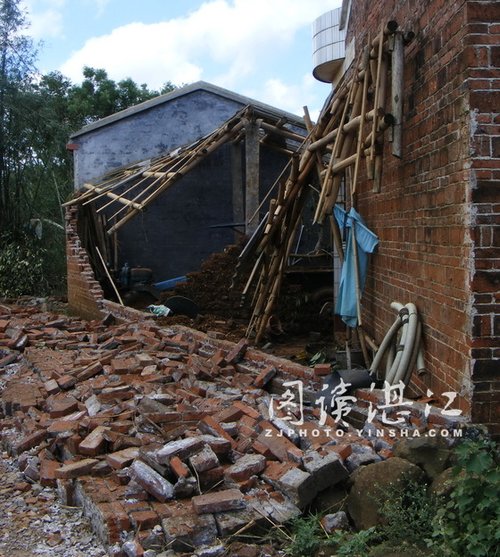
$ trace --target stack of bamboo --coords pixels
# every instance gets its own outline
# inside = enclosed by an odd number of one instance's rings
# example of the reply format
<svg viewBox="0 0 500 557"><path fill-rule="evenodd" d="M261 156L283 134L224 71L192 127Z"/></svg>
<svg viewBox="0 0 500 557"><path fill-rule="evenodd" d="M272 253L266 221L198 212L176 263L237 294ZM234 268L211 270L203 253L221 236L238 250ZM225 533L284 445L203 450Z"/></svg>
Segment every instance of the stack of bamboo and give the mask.
<svg viewBox="0 0 500 557"><path fill-rule="evenodd" d="M310 184L316 174L322 187L313 222L322 224L328 217L338 256L343 260L342 242L339 229L331 214L343 181L346 185L351 206L355 207L362 160L366 162L367 178L374 180L374 191L380 191L384 132L392 126L393 155L401 156L402 58L404 37L397 29L397 23L392 21L382 27L374 40L370 38L336 92L327 99L316 124L312 125L306 108L305 117L309 132L302 149L292 157L287 180L280 185L277 198L271 200L267 221L260 229L260 237L254 244L257 258L244 292L248 293L254 282L253 312L247 331L248 335L255 333L257 343L262 339L270 318L275 310L285 270ZM391 113L386 112L387 95L390 75L392 107Z"/></svg>

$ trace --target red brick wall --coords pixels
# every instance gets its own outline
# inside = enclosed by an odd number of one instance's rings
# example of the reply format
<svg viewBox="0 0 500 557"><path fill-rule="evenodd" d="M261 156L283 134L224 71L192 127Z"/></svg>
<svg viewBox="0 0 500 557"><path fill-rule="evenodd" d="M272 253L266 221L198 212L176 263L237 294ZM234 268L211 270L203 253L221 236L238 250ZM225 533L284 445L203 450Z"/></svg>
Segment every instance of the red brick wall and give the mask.
<svg viewBox="0 0 500 557"><path fill-rule="evenodd" d="M491 430L500 436L500 113L500 2L467 2L467 30L466 53L469 60L468 83L470 94L470 109L473 115L471 129L471 239L473 243L472 280L471 285L474 300L472 334L472 377L474 384L472 415L473 420L489 424Z"/></svg>
<svg viewBox="0 0 500 557"><path fill-rule="evenodd" d="M95 279L93 271L87 254L85 250L82 246L77 231L77 222L78 208L69 206L66 210L66 239L67 261L67 281L68 301L70 308L83 317L87 319L102 318L103 314L102 305L104 297L102 289L100 285Z"/></svg>
<svg viewBox="0 0 500 557"><path fill-rule="evenodd" d="M490 88L495 86L492 64L499 61L498 47L493 45L494 33L498 33L498 25L484 24L477 28L477 16L491 22L500 4L496 2L469 2L461 0L353 0L348 30L348 42L354 34L358 49L366 43L368 31L374 37L383 22L395 19L403 31L412 31L417 35L405 49L405 74L403 158L399 160L390 155L390 146L386 145L381 193L373 194L371 183L361 184L358 208L380 240L379 252L374 256L364 298L365 324L371 326L371 333L380 341L395 317L395 312L388 307L392 300L416 303L423 320L427 374L421 379L414 378L412 389L424 393L428 388L437 394L447 391L460 392L460 407L470 413L470 400L477 409L478 385L473 396L473 381L485 378L490 399L494 366L500 367L498 348L494 354L493 342L500 346L498 339L500 324L493 298L495 289L493 243L498 240L498 228L493 228L494 211L493 199L500 183L493 184L494 174L499 181L498 158L498 115L490 113L496 103L498 113L498 90L494 93ZM482 347L485 341L489 353L481 352L482 375L476 375L476 365L471 358L471 347ZM482 187L481 180L486 180L481 212L490 211L484 222L478 213L477 196ZM477 143L484 151L481 160L478 155L471 156L471 147ZM479 118L485 118L487 129L474 126ZM471 290L471 283L475 291L485 288L487 292L477 298ZM480 179L477 165L490 172ZM492 423L491 416L484 413L481 422ZM478 323L485 326L478 336ZM478 232L479 221L485 224ZM482 69L475 74L474 65ZM472 417L479 417L475 409Z"/></svg>

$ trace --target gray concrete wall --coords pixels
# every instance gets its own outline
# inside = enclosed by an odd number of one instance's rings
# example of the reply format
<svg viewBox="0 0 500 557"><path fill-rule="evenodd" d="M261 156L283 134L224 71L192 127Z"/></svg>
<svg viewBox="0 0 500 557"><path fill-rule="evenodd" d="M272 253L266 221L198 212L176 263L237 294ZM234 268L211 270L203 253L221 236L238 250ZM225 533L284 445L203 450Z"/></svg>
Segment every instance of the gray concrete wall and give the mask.
<svg viewBox="0 0 500 557"><path fill-rule="evenodd" d="M235 155L231 144L222 146L160 196L139 215L121 228L118 234L119 248L119 267L126 262L131 266L151 267L156 282L197 270L202 262L212 253L219 251L236 239L235 231L229 228L211 228L211 226L241 221L244 214L244 196L233 196L234 167L232 159ZM180 146L188 144L213 131L244 106L239 103L204 90L197 90L80 135L74 140L80 147L75 153L75 184L77 188L85 182L94 181L113 169L169 152ZM262 145L260 160L260 200L265 196L287 162L285 156ZM245 184L245 166L243 161L240 187ZM108 216L112 215L118 207L112 206ZM268 203L265 203L260 215L267 211Z"/></svg>
<svg viewBox="0 0 500 557"><path fill-rule="evenodd" d="M77 137L74 142L78 144L78 148L74 153L74 182L77 189L85 182L91 182L113 169L166 153L180 146L188 144L211 132L236 113L243 105L229 99L224 98L207 91L198 90L117 121Z"/></svg>

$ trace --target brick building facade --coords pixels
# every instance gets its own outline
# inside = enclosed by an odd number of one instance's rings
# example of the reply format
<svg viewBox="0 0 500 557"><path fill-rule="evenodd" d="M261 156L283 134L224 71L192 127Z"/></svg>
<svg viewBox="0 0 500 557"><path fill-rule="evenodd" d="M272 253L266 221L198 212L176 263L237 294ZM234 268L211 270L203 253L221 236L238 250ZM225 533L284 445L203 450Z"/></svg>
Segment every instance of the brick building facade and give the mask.
<svg viewBox="0 0 500 557"><path fill-rule="evenodd" d="M373 193L368 182L360 189L359 210L380 239L379 251L374 257L364 297L365 322L379 340L395 318L389 305L392 300L415 302L423 319L427 374L414 380L412 388L421 393L454 391L460 394L460 406L476 422L488 424L492 432L500 435L500 272L499 268L500 212L500 2L494 1L439 0L353 0L343 8L349 9L346 44L354 38L358 49L388 21L395 20L403 30L415 32L415 38L405 49L403 147L402 160L385 153L382 193Z"/></svg>

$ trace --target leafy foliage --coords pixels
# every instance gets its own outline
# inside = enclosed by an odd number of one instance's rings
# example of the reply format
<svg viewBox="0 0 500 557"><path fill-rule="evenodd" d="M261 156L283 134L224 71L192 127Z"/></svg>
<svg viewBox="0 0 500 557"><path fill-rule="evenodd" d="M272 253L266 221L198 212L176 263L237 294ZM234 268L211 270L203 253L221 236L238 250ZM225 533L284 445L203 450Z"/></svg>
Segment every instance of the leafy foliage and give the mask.
<svg viewBox="0 0 500 557"><path fill-rule="evenodd" d="M379 532L382 537L394 544L398 544L414 546L425 546L424 540L432 534L433 528L433 523L437 509L437 503L435 499L427 494L427 485L412 481L405 484L403 488L394 486L383 506L384 524L379 528Z"/></svg>
<svg viewBox="0 0 500 557"><path fill-rule="evenodd" d="M84 67L82 84L74 84L57 71L40 77L35 67L36 49L32 41L22 33L28 25L20 6L21 0L0 0L0 231L1 239L0 248L4 250L2 274L10 271L5 262L15 259L16 241L20 259L11 267L19 272L23 260L37 277L37 265L30 255L31 244L25 233L34 220L43 223L43 235L39 243L38 260L43 270L45 281L22 279L18 288L9 283L16 277L0 277L5 292L21 291L30 294L28 286L32 283L34 294L44 285L45 289L60 291L64 281L65 270L64 233L64 215L60 205L72 192L71 154L65 149L69 136L84 125L174 89L168 81L160 92L151 90L144 84L139 85L129 78L116 82L109 78L105 70Z"/></svg>
<svg viewBox="0 0 500 557"><path fill-rule="evenodd" d="M489 440L479 439L462 443L456 449L458 462L455 468L454 485L448 501L443 502L437 513L431 546L437 550L440 556L451 556L500 557L500 472L498 451L496 445Z"/></svg>
<svg viewBox="0 0 500 557"><path fill-rule="evenodd" d="M0 296L5 297L15 297L26 294L36 294L45 290L43 267L44 251L35 237L25 234L15 237L5 233L0 239Z"/></svg>
<svg viewBox="0 0 500 557"><path fill-rule="evenodd" d="M365 557L368 555L371 545L379 539L379 536L375 527L373 527L366 530L362 530L353 534L343 531L335 532L327 544L336 546L336 554L340 557Z"/></svg>
<svg viewBox="0 0 500 557"><path fill-rule="evenodd" d="M319 548L321 541L321 536L322 532L319 523L318 517L312 515L307 517L295 519L291 524L292 536L292 541L287 549L287 553L292 557L309 557Z"/></svg>

